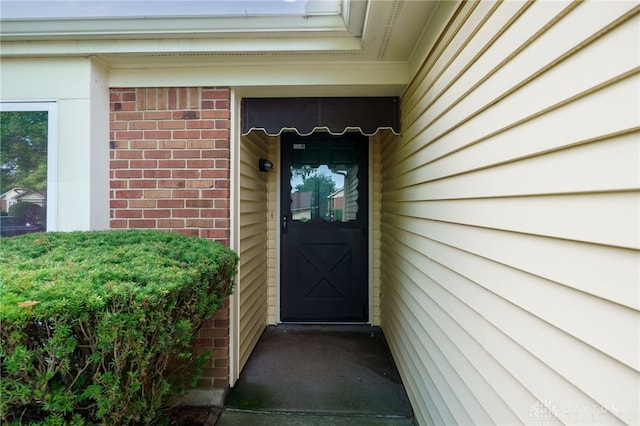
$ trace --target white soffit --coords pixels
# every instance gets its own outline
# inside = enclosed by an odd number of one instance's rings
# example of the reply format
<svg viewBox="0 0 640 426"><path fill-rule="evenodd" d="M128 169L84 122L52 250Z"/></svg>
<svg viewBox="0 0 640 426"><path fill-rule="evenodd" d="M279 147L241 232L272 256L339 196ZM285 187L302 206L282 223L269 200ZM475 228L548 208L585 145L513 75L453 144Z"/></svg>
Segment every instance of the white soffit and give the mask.
<svg viewBox="0 0 640 426"><path fill-rule="evenodd" d="M97 56L113 69L129 69L159 67L198 67L213 64L234 64L250 66L262 63L375 63L383 62L406 63L432 18L444 2L417 0L118 0L0 0L0 56L7 59L12 57ZM38 14L24 12L25 7L37 8L41 4L56 5L83 3L89 4L164 5L151 16L105 17L96 12L70 17L70 13L59 11L54 18L36 18L46 13L44 9ZM193 15L193 6L207 3L237 7L219 15ZM239 16L237 5L256 4L264 9L247 9L247 13ZM170 5L185 5L181 13L169 17ZM366 75L374 71L363 68L359 73ZM289 14L274 6L288 8Z"/></svg>

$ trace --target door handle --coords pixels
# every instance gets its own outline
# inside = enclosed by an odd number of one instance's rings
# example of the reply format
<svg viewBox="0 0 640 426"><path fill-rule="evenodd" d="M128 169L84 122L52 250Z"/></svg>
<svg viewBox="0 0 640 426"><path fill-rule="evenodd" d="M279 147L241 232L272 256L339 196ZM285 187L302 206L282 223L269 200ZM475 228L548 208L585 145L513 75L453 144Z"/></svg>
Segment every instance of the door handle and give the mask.
<svg viewBox="0 0 640 426"><path fill-rule="evenodd" d="M288 226L287 217L286 215L282 217L282 233L287 233L288 231Z"/></svg>

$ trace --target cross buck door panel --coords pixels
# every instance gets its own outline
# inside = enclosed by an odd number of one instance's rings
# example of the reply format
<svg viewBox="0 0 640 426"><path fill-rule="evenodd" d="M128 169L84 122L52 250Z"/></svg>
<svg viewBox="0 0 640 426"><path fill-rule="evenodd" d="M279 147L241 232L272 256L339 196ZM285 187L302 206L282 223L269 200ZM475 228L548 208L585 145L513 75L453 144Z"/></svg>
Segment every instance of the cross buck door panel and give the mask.
<svg viewBox="0 0 640 426"><path fill-rule="evenodd" d="M368 275L367 222L368 214L367 137L357 133L346 133L340 137L322 133L302 137L294 133L282 133L282 140L281 260L281 320L286 321L311 322L368 322Z"/></svg>

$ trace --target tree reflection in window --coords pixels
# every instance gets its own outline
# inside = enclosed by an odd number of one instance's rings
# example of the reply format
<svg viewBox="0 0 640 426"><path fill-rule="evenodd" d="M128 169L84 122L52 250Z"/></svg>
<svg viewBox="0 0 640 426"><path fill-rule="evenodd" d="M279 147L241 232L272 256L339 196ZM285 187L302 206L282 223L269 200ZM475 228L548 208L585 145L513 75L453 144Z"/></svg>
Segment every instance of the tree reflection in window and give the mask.
<svg viewBox="0 0 640 426"><path fill-rule="evenodd" d="M316 167L308 165L291 166L291 209L292 219L304 222L317 219L329 222L345 222L356 219L358 208L358 166L345 164L331 166L323 164Z"/></svg>
<svg viewBox="0 0 640 426"><path fill-rule="evenodd" d="M2 232L5 237L22 233L41 231L46 230L47 172L48 124L48 111L2 111L0 117L0 203L2 219Z"/></svg>

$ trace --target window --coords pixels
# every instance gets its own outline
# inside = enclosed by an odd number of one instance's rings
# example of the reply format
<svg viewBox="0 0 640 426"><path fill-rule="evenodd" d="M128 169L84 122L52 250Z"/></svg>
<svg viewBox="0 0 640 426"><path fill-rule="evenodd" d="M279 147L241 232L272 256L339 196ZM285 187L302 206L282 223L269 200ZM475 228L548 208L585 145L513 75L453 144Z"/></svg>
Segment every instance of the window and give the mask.
<svg viewBox="0 0 640 426"><path fill-rule="evenodd" d="M356 220L359 207L359 186L357 153L347 145L334 147L319 142L309 141L305 143L294 143L291 160L291 178L290 182L291 194L291 210L292 220L305 222L319 219L329 222L345 222Z"/></svg>
<svg viewBox="0 0 640 426"><path fill-rule="evenodd" d="M11 236L31 232L55 230L57 221L56 211L57 187L55 179L57 172L55 137L57 130L57 104L53 102L0 102L0 201L2 236Z"/></svg>

